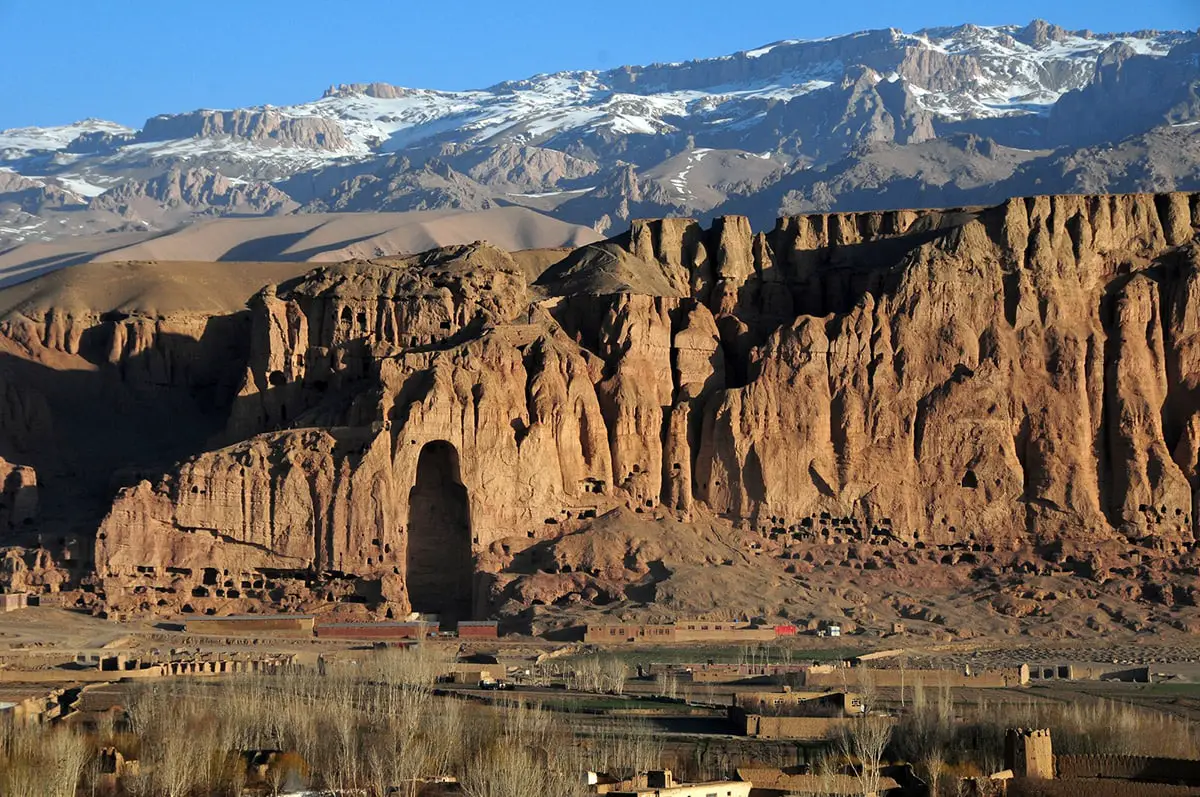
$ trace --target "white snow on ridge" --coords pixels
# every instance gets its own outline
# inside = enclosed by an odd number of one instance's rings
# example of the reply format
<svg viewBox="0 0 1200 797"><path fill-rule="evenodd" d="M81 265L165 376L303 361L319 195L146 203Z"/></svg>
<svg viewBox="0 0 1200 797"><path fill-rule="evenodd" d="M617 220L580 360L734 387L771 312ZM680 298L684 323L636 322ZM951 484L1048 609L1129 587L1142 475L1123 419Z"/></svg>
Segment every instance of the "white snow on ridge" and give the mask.
<svg viewBox="0 0 1200 797"><path fill-rule="evenodd" d="M97 119L87 119L70 125L50 127L29 127L0 130L0 151L13 150L27 154L36 151L52 151L64 149L83 134L101 132L116 134L128 134L136 131L119 124Z"/></svg>
<svg viewBox="0 0 1200 797"><path fill-rule="evenodd" d="M376 155L439 139L463 145L503 138L519 144L541 144L561 134L658 135L681 129L742 131L759 123L769 102L786 102L840 85L850 64L826 59L829 51L811 44L845 39L848 53L865 36L883 37L886 58L896 58L892 67L879 67L887 81L904 83L924 109L943 119L984 118L1017 114L1045 114L1065 92L1088 84L1098 55L1118 41L1145 55L1164 56L1178 37L1174 34L1088 38L1072 34L1034 47L1015 38L1022 28L966 26L908 33L874 31L813 40L787 39L742 52L738 70L716 69L711 75L747 75L734 83L677 89L670 86L695 86L688 75L707 74L708 67L736 56L678 65L686 74L683 81L663 72L663 65L639 73L578 71L544 74L479 90L451 91L400 88L393 99L341 92L307 103L271 109L289 118L320 117L337 123L349 144L336 150L267 146L235 138L194 138L123 145L115 154L96 156L64 152L73 140L88 132L133 133L129 128L110 122L89 119L72 125L0 131L0 161L19 160L35 152L53 152L55 168L69 167L72 173L61 180L76 180L81 193L100 188L89 174L101 160L101 174L155 157L233 161L277 175ZM979 74L972 84L949 91L916 84L910 76L913 72L904 48L951 58L970 56ZM773 72L755 61L770 53L780 69Z"/></svg>
<svg viewBox="0 0 1200 797"><path fill-rule="evenodd" d="M752 50L746 51L743 54L748 58L757 58L770 52L780 46L792 45L802 43L802 40L784 40Z"/></svg>
<svg viewBox="0 0 1200 797"><path fill-rule="evenodd" d="M926 110L949 119L990 117L1024 113L1045 114L1062 95L1071 90L1081 88L1091 80L1098 56L1117 42L1122 42L1140 54L1160 57L1168 53L1175 38L1170 34L1148 37L1123 36L1108 38L1087 38L1069 33L1062 41L1050 41L1040 46L1025 44L1012 36L1021 29L1009 26L1001 27L966 26L940 38L927 31L916 34L900 34L916 46L949 55L971 56L976 59L980 72L973 91L933 92L910 82L909 87Z"/></svg>
<svg viewBox="0 0 1200 797"><path fill-rule="evenodd" d="M477 142L508 134L526 144L571 130L608 131L618 135L663 133L678 129L669 119L710 112L731 101L766 100L786 101L833 86L844 72L845 64L807 64L803 72L791 72L766 80L675 91L614 92L605 82L605 72L569 72L541 75L483 90L459 92L404 90L401 98L383 99L357 95L327 97L316 102L279 109L284 114L298 116L316 115L336 119L354 144L354 154L396 150L436 136L462 131L462 142ZM1071 35L1035 48L1012 37L1017 28L967 26L942 37L931 31L912 34L893 32L899 41L946 55L974 56L980 64L982 75L975 91L936 93L909 83L928 111L949 118L989 117L1018 113L1044 113L1063 93L1086 84L1099 54L1118 40L1140 53L1163 56L1170 48L1169 36L1092 39ZM792 38L743 52L744 56L753 60L782 47L801 47L812 42ZM720 122L743 126L754 117L720 115Z"/></svg>
<svg viewBox="0 0 1200 797"><path fill-rule="evenodd" d="M769 81L715 86L708 89L636 93L616 92L599 81L597 73L540 76L487 91L455 92L404 90L404 95L390 100L359 95L327 97L312 103L275 109L286 116L319 116L337 120L355 146L353 154L365 156L374 151L393 151L441 134L462 131L464 141L485 141L503 134L519 135L523 141L537 140L570 130L608 130L616 134L656 134L677 129L667 118L692 116L697 110L707 111L733 100L787 100L831 86L843 65L829 63L811 73L780 75Z"/></svg>
<svg viewBox="0 0 1200 797"><path fill-rule="evenodd" d="M585 194L595 189L595 186L584 187L586 188L534 193L509 193L505 195L510 196L524 198L543 198L555 196L560 196Z"/></svg>
<svg viewBox="0 0 1200 797"><path fill-rule="evenodd" d="M100 195L109 189L87 182L86 180L76 177L59 176L55 178L65 189L79 196L89 199Z"/></svg>

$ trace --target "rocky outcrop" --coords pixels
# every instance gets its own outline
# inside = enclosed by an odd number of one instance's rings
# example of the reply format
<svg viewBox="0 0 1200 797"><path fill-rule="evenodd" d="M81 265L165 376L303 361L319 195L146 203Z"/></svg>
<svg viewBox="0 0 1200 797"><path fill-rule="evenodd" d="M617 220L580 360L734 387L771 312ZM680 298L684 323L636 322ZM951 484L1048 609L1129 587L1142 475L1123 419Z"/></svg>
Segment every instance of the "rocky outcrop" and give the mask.
<svg viewBox="0 0 1200 797"><path fill-rule="evenodd" d="M508 144L472 158L467 173L471 178L482 184L499 190L518 191L552 191L563 181L587 177L596 173L600 168L595 162L574 157L565 153L549 149Z"/></svg>
<svg viewBox="0 0 1200 797"><path fill-rule="evenodd" d="M69 206L82 206L86 201L77 195L60 187L25 178L14 172L0 169L0 208L12 207L29 214L34 214L47 209L58 209Z"/></svg>
<svg viewBox="0 0 1200 797"><path fill-rule="evenodd" d="M320 150L343 150L351 147L342 127L332 120L315 116L300 117L284 115L269 109L239 109L230 111L200 110L184 114L156 116L148 119L137 137L138 142L149 142L191 138L233 138L268 146L291 147Z"/></svg>
<svg viewBox="0 0 1200 797"><path fill-rule="evenodd" d="M338 212L383 211L394 212L448 209L468 211L486 210L495 206L492 192L439 159L432 159L414 169L406 158L392 158L368 173L355 175L339 183L324 196L307 203L304 209L310 212Z"/></svg>
<svg viewBox="0 0 1200 797"><path fill-rule="evenodd" d="M90 210L106 210L122 214L137 213L137 203L141 200L149 200L163 208L174 210L188 208L214 213L226 213L235 212L261 214L274 213L293 209L298 205L286 194L267 183L248 183L244 181L234 181L221 174L201 168L175 168L160 176L145 180L128 181L92 199L88 204Z"/></svg>
<svg viewBox="0 0 1200 797"><path fill-rule="evenodd" d="M1064 95L1054 107L1049 118L1048 136L1053 144L1089 145L1133 135L1168 121L1177 124L1200 118L1200 105L1196 98L1200 77L1200 42L1193 40L1177 44L1166 57L1158 58L1140 54L1127 44L1116 41L1104 51L1097 61L1091 82Z"/></svg>
<svg viewBox="0 0 1200 797"><path fill-rule="evenodd" d="M420 91L379 82L363 83L340 84L329 88L322 94L323 98L348 97L359 95L383 99L393 99L410 95Z"/></svg>
<svg viewBox="0 0 1200 797"><path fill-rule="evenodd" d="M1194 336L1200 322L1199 195L1016 198L994 208L799 216L756 235L744 218L722 218L708 230L687 219L636 223L628 235L576 253L531 283L513 257L480 243L409 258L325 266L294 282L266 289L252 303L251 352L226 436L241 442L194 457L159 483L147 481L121 494L100 531L95 558L110 607L150 610L145 585L194 610L365 603L379 612L460 607L447 584L472 583L472 612L485 612L495 567L535 540L557 539L611 508L682 519L704 517L758 534L787 534L834 546L888 542L904 549L1030 551L1137 546L1162 552L1189 550L1195 541L1200 435ZM479 572L432 577L429 550L451 571L474 558Z"/></svg>

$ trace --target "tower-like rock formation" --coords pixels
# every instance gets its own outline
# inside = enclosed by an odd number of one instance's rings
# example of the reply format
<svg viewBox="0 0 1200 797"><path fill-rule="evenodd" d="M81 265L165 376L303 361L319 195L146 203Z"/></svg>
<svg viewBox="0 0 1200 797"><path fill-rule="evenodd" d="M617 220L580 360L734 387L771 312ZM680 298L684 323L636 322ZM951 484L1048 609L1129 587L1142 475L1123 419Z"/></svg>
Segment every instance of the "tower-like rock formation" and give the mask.
<svg viewBox="0 0 1200 797"><path fill-rule="evenodd" d="M822 540L889 538L919 547L964 543L993 550L1112 539L1171 550L1195 541L1200 434L1200 360L1194 340L1200 327L1199 195L1016 198L993 208L820 215L782 219L768 234L754 234L743 218L720 219L708 230L688 220L636 221L628 235L573 253L531 282L513 256L480 243L404 258L323 266L297 280L266 288L252 300L245 375L230 408L224 447L196 455L158 483L144 482L121 493L97 536L96 563L109 604L120 609L153 609L150 591L196 610L246 603L301 606L332 599L402 612L413 607L482 612L487 572L429 577L429 551L442 545L450 570L516 540L552 538L613 507L709 517L753 530L781 529ZM471 582L472 601L450 593Z"/></svg>

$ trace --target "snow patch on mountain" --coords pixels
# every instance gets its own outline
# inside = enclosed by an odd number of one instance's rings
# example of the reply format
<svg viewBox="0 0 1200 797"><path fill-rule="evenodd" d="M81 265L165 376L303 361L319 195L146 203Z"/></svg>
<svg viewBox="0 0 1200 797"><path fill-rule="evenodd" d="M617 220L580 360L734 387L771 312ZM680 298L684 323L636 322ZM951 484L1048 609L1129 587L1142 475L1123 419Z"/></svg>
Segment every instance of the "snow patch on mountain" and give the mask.
<svg viewBox="0 0 1200 797"><path fill-rule="evenodd" d="M1094 73L1096 61L1102 52L1118 43L1125 44L1139 54L1158 57L1165 56L1179 39L1178 34L1170 33L1141 36L1086 36L1064 32L1060 37L1036 45L1023 42L1016 37L1023 30L1015 26L989 27L966 25L959 28L936 29L901 35L916 47L951 56L971 57L977 63L979 72L968 91L935 92L910 81L909 87L927 111L948 120L994 117L1017 114L1046 114L1054 103L1067 92L1087 85Z"/></svg>
<svg viewBox="0 0 1200 797"><path fill-rule="evenodd" d="M975 75L964 89L938 90L891 71L885 79L904 82L922 108L945 121L1046 112L1065 93L1089 82L1098 55L1118 41L1145 55L1162 56L1179 37L1175 34L1092 36L1061 32L1032 45L1020 40L1023 28L967 26L930 30L909 34L898 31L866 32L816 40L788 39L722 58L607 72L580 71L545 74L473 91L442 91L391 87L386 98L358 90L336 91L310 103L264 108L289 117L323 117L340 125L349 144L336 149L269 147L234 138L197 138L124 144L110 160L116 167L132 160L163 158L259 162L288 174L347 159L364 159L437 139L473 145L507 137L522 144L539 144L568 132L612 136L673 134L686 123L708 129L747 129L763 117L767 103L788 101L833 87L843 79L849 64L819 54L844 51L868 35L913 51L925 50L951 58L973 58ZM87 120L75 124L48 128L25 128L0 132L0 162L15 162L34 153L56 153L56 164L69 166L83 157L65 150L82 134L99 132L128 135L136 132L112 122ZM736 75L739 71L756 76L682 88L669 83L694 83L695 74ZM747 69L724 69L740 60ZM756 66L772 59L766 72ZM84 172L73 179L91 180Z"/></svg>
<svg viewBox="0 0 1200 797"><path fill-rule="evenodd" d="M53 152L65 149L82 135L91 133L132 134L135 130L116 123L98 119L86 119L79 122L67 125L48 127L29 127L0 130L0 157L13 160L31 155L36 152Z"/></svg>

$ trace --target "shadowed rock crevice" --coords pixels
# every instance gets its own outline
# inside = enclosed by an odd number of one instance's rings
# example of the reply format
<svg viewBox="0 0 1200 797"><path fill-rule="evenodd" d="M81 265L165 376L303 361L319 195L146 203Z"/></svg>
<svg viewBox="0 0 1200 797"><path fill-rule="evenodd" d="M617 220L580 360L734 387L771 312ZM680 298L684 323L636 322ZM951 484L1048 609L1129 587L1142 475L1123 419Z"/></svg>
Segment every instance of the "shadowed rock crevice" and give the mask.
<svg viewBox="0 0 1200 797"><path fill-rule="evenodd" d="M409 602L414 611L441 615L447 621L471 618L474 571L471 541L470 512L467 491L461 482L458 454L449 443L440 441L426 444L422 449L418 460L416 480L409 497L409 517L407 529L406 571Z"/></svg>

